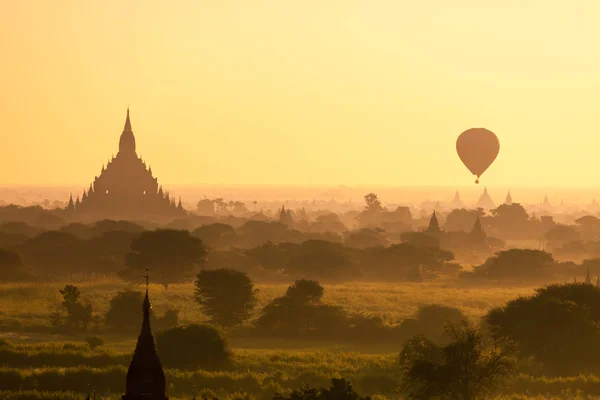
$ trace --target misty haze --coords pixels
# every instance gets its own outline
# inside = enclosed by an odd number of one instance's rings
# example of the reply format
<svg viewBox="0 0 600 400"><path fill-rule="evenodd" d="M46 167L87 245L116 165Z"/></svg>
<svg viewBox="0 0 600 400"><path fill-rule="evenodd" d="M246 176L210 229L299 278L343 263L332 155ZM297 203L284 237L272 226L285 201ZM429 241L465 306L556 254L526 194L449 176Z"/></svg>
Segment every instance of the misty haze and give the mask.
<svg viewBox="0 0 600 400"><path fill-rule="evenodd" d="M0 400L600 400L600 188L596 180L600 124L597 119L600 59L593 49L600 34L600 3L531 3L347 1L127 1L22 2L0 2L0 126L3 152L0 158Z"/></svg>

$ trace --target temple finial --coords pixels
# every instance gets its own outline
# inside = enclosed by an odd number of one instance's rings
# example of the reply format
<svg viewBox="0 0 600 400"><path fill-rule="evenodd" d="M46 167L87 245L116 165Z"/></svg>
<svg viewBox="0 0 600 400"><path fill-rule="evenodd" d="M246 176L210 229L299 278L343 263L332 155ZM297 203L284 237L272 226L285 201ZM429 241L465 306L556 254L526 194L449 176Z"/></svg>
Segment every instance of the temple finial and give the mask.
<svg viewBox="0 0 600 400"><path fill-rule="evenodd" d="M124 129L124 131L130 131L132 130L131 125L130 118L129 107L128 105L126 119Z"/></svg>
<svg viewBox="0 0 600 400"><path fill-rule="evenodd" d="M144 277L146 282L146 292L148 292L149 280L149 270L150 269L146 268L146 273Z"/></svg>

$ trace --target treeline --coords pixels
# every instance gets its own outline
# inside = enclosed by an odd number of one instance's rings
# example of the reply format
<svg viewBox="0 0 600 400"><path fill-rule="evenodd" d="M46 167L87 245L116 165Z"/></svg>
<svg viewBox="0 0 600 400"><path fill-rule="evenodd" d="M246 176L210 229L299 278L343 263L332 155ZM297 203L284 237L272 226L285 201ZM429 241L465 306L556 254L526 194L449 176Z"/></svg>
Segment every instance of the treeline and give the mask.
<svg viewBox="0 0 600 400"><path fill-rule="evenodd" d="M294 232L276 223L248 223L234 232L233 228L219 224L203 226L191 232L183 230L161 229L149 231L129 222L101 221L92 226L79 228L87 230L85 234L70 227L59 231L46 231L20 242L5 246L0 256L0 280L44 279L62 279L76 273L99 274L117 274L126 279L139 280L145 268L153 268L164 284L189 281L200 266L207 268L233 268L247 272L257 279L287 280L304 277L337 282L360 279L414 281L443 274L456 274L460 268L453 260L453 253L425 243L409 242L363 248L351 247L329 240L318 240L299 237L294 241L282 241L287 237L277 232ZM247 248L233 248L222 243L232 235L239 235L239 231L260 245ZM0 230L10 235L31 231L20 222L1 225ZM95 234L87 238L90 230Z"/></svg>

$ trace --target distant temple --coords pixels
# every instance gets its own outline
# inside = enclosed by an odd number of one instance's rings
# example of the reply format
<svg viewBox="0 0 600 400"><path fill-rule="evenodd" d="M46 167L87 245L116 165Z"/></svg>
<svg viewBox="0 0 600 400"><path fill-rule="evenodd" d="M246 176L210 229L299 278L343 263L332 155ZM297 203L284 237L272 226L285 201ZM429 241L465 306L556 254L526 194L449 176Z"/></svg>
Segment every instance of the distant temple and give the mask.
<svg viewBox="0 0 600 400"><path fill-rule="evenodd" d="M159 187L157 178L153 177L152 171L136 153L136 142L131 126L128 108L124 129L119 142L119 152L102 168L100 176L96 176L88 191L84 190L81 199L77 198L75 203L71 195L66 211L71 213L79 219L142 219L161 220L174 218L187 215L179 198L179 204Z"/></svg>
<svg viewBox="0 0 600 400"><path fill-rule="evenodd" d="M495 205L493 201L489 195L486 187L485 189L484 187L484 191L478 201L476 206L479 208L482 208L487 210L496 208L495 207Z"/></svg>
<svg viewBox="0 0 600 400"><path fill-rule="evenodd" d="M437 234L441 233L441 231L436 213L436 211L434 210L430 219L428 227L426 231L428 233L433 234Z"/></svg>
<svg viewBox="0 0 600 400"><path fill-rule="evenodd" d="M481 223L479 214L478 213L477 218L471 231L471 235L474 240L478 242L485 242L486 238L487 237L484 229Z"/></svg>
<svg viewBox="0 0 600 400"><path fill-rule="evenodd" d="M506 197L505 204L508 205L512 205L513 202L512 197L510 193L510 190L509 190Z"/></svg>

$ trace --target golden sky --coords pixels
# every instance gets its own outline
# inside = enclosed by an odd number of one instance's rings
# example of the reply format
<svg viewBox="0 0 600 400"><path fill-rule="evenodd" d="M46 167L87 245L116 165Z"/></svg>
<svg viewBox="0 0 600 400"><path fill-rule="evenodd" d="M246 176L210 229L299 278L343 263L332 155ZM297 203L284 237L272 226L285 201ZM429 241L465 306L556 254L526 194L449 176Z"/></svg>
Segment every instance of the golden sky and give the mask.
<svg viewBox="0 0 600 400"><path fill-rule="evenodd" d="M0 184L88 184L111 155L116 154L128 104L139 152L163 183L469 185L474 180L455 153L456 137L470 127L486 127L497 134L502 145L497 160L481 178L485 185L595 186L600 168L600 51L600 1L518 1L288 0L188 0L160 1L0 0Z"/></svg>

